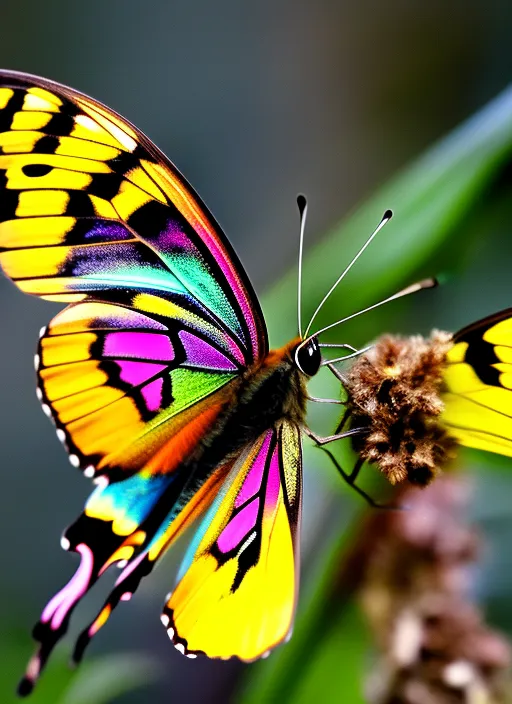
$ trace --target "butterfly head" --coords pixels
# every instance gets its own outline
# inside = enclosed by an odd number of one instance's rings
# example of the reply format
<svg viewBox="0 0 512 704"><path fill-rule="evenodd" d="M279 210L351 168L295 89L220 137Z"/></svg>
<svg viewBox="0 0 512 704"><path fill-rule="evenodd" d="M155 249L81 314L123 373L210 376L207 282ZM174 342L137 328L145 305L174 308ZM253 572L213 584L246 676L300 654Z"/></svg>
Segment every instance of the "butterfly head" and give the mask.
<svg viewBox="0 0 512 704"><path fill-rule="evenodd" d="M322 358L320 347L317 337L313 337L301 343L296 348L294 354L294 361L297 368L306 376L311 377L315 375L320 369Z"/></svg>

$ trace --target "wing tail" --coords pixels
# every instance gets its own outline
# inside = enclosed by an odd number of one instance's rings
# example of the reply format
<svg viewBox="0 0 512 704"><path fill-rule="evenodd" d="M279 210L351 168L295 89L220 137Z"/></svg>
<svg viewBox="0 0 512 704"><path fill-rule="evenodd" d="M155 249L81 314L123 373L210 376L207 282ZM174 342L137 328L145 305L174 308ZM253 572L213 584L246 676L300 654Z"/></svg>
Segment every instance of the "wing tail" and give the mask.
<svg viewBox="0 0 512 704"><path fill-rule="evenodd" d="M229 465L221 465L212 474L179 513L175 517L175 509L171 510L170 514L139 553L134 553L133 557L127 561L111 592L96 616L90 624L81 632L76 642L72 657L72 661L77 664L81 661L85 651L92 639L107 622L115 609L119 604L130 600L144 577L150 574L157 562L161 558L168 548L197 518L205 509L212 500L224 480L229 469Z"/></svg>

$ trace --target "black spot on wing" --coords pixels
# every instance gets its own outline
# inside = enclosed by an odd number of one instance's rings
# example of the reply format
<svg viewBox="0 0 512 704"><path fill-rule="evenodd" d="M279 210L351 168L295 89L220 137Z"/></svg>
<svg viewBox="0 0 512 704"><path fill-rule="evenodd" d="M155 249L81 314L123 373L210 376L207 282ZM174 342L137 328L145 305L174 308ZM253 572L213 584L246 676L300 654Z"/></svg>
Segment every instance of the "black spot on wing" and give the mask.
<svg viewBox="0 0 512 704"><path fill-rule="evenodd" d="M128 225L143 238L150 241L166 230L168 224L170 214L168 206L155 201L151 201L138 208L128 219Z"/></svg>
<svg viewBox="0 0 512 704"><path fill-rule="evenodd" d="M30 177L39 177L44 176L50 173L53 169L52 165L42 164L26 164L21 169L24 175Z"/></svg>
<svg viewBox="0 0 512 704"><path fill-rule="evenodd" d="M140 157L147 158L147 156L143 150L139 146L132 152L121 151L115 158L108 161L107 163L110 168L119 175L123 175L140 165Z"/></svg>
<svg viewBox="0 0 512 704"><path fill-rule="evenodd" d="M0 197L0 222L4 222L14 218L18 206L19 198L19 193L20 192L3 188ZM0 172L1 177L5 178L5 172ZM0 187L5 183L0 182Z"/></svg>
<svg viewBox="0 0 512 704"><path fill-rule="evenodd" d="M59 138L54 136L48 135L44 135L37 141L34 150L34 152L41 154L54 154L59 146Z"/></svg>
<svg viewBox="0 0 512 704"><path fill-rule="evenodd" d="M68 136L73 132L75 125L74 116L69 112L71 112L68 108L67 114L61 113L57 113L53 114L50 120L45 127L40 130L46 134L56 136Z"/></svg>
<svg viewBox="0 0 512 704"><path fill-rule="evenodd" d="M66 209L66 215L70 215L76 217L91 217L95 215L95 209L87 193L82 191L72 190L68 191L69 199Z"/></svg>
<svg viewBox="0 0 512 704"><path fill-rule="evenodd" d="M484 383L488 385L497 387L501 386L500 380L501 372L493 366L501 361L497 356L495 352L495 346L483 339L483 335L491 325L483 327L470 329L463 335L456 337L456 342L466 342L468 346L465 355L465 362L472 367L480 380Z"/></svg>
<svg viewBox="0 0 512 704"><path fill-rule="evenodd" d="M105 200L110 201L117 195L120 185L120 179L115 174L109 173L96 173L92 175L92 180L87 189L88 192L92 195L97 196Z"/></svg>
<svg viewBox="0 0 512 704"><path fill-rule="evenodd" d="M238 557L238 563L237 570L231 588L231 592L233 593L238 589L250 568L257 564L260 556L261 542L261 537L259 531L257 535L247 547L242 551Z"/></svg>

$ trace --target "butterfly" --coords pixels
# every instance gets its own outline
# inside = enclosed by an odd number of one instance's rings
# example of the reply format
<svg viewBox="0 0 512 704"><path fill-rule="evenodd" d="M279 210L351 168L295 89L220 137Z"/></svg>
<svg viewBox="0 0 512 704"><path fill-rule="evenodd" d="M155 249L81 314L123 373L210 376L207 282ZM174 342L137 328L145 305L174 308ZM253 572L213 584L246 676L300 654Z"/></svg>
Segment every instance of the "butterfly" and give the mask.
<svg viewBox="0 0 512 704"><path fill-rule="evenodd" d="M138 129L104 105L72 89L43 78L10 71L0 71L0 267L22 292L67 305L41 332L35 360L39 398L69 456L69 461L96 485L80 517L62 534L61 547L80 555L80 564L71 580L47 603L32 634L39 645L18 688L21 695L30 694L54 647L66 632L74 607L113 564L122 570L98 615L79 636L73 656L79 662L91 638L104 626L117 604L130 599L140 583L179 535L202 516L183 562L174 591L167 597L161 619L176 649L188 657L239 658L249 662L264 655L291 634L297 595L302 484L301 436L305 433L326 444L354 431L321 438L306 426L307 381L324 365L318 338L324 331L301 334L299 297L299 336L280 349L269 350L266 327L256 295L231 246L208 210L171 162ZM301 255L306 206L301 199Z"/></svg>
<svg viewBox="0 0 512 704"><path fill-rule="evenodd" d="M428 339L418 336L404 337L385 335L368 347L344 373L337 372L346 396L346 410L336 432L346 427L358 428L367 431L353 437L352 443L358 457L349 481L368 501L373 502L354 482L365 461L376 465L393 485L404 480L422 486L431 482L443 467L448 465L455 456L457 444L512 457L512 309L508 308L478 321L453 334L435 330ZM333 462L337 462L330 451L326 450Z"/></svg>

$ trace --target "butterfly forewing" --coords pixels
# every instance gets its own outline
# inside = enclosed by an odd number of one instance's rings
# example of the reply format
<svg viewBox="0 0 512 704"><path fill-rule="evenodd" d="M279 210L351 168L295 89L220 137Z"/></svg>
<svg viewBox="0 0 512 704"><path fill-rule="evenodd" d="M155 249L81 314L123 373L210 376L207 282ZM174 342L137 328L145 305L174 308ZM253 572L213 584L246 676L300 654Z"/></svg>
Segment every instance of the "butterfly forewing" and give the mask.
<svg viewBox="0 0 512 704"><path fill-rule="evenodd" d="M108 108L68 88L31 76L3 71L0 76L0 180L3 187L0 202L0 265L21 290L55 300L83 302L57 316L41 339L37 363L40 380L40 393L46 413L55 419L59 436L67 445L74 465L115 479L152 461L152 471L170 471L216 416L213 406L192 430L191 422L206 409L195 405L219 389L267 352L265 327L255 294L221 230L177 170L142 133ZM180 432L178 454L171 441Z"/></svg>
<svg viewBox="0 0 512 704"><path fill-rule="evenodd" d="M103 298L103 292L115 289L158 292L163 298L175 299L200 316L209 318L230 336L249 362L262 356L267 348L265 328L258 303L246 276L217 224L177 170L141 132L107 107L69 88L39 78L11 72L0 72L0 176L3 189L0 205L0 264L22 290L56 300L80 300L91 291Z"/></svg>

